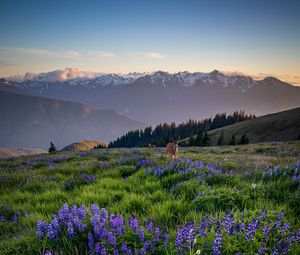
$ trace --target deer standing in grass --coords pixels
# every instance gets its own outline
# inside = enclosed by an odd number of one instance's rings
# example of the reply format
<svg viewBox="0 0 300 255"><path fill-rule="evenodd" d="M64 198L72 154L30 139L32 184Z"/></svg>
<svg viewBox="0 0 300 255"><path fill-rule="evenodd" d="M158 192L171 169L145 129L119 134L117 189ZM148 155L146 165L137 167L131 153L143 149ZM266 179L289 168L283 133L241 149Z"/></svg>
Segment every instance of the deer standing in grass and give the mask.
<svg viewBox="0 0 300 255"><path fill-rule="evenodd" d="M166 146L166 152L168 156L169 156L172 161L174 161L177 157L179 149L179 140L177 140L171 139L171 140Z"/></svg>

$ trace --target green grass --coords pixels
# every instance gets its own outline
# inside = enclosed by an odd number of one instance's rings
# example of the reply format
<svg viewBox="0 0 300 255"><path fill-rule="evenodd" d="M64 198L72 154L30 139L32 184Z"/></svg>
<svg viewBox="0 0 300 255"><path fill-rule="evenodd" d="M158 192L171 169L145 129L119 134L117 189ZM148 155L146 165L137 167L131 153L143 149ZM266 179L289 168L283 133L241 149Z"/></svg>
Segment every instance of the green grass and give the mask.
<svg viewBox="0 0 300 255"><path fill-rule="evenodd" d="M167 165L168 159L162 153L152 149L118 149L108 150L104 149L94 150L84 154L76 153L59 153L43 156L22 157L11 160L0 160L0 214L8 213L4 210L5 205L9 205L11 215L18 210L22 213L17 224L10 222L0 222L0 254L41 254L47 249L59 249L61 254L80 254L81 246L75 241L65 241L61 247L54 247L44 240L39 240L36 236L36 219L50 220L52 214L57 212L64 203L90 206L93 202L106 209L111 213L120 213L128 218L132 213L142 222L152 219L157 226L167 227L174 239L176 227L192 220L198 223L203 215L223 215L227 210L238 215L243 211L255 212L265 208L269 211L278 210L284 210L287 218L294 228L299 228L300 207L299 200L299 186L295 186L291 182L280 179L264 183L261 177L261 173L271 166L296 162L300 157L300 142L262 144L229 147L185 148L180 149L180 157L195 160L203 160L204 163L215 162L222 164L224 170L230 172L231 176L214 176L203 183L193 174L178 175L173 173L169 173L159 178L146 174L146 168L136 169L136 162L140 159L151 159L159 165ZM223 254L231 254L238 251L239 244L235 240L225 239ZM90 184L76 180L79 174L88 174L95 177L96 181ZM176 254L169 248L160 254ZM293 254L298 254L300 249L298 245ZM29 217L23 216L25 210ZM69 183L73 183L72 187L68 188Z"/></svg>

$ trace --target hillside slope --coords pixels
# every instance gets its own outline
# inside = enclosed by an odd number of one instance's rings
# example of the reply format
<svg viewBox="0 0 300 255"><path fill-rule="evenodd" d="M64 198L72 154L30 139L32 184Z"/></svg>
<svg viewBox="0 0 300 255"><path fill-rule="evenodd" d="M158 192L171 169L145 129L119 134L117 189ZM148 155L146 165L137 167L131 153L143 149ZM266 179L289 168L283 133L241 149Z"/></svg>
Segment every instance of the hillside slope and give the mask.
<svg viewBox="0 0 300 255"><path fill-rule="evenodd" d="M84 140L82 141L76 142L69 145L63 148L61 151L70 151L74 152L83 151L88 151L98 145L101 144L104 146L106 146L108 145L102 142L103 141L88 140Z"/></svg>
<svg viewBox="0 0 300 255"><path fill-rule="evenodd" d="M2 91L0 94L0 147L8 147L12 148L21 147L28 147L48 149L50 140L57 146L57 150L75 141L82 140L99 140L107 142L117 137L129 130L145 127L141 122L132 120L112 110L100 110L88 105L64 101L18 94Z"/></svg>
<svg viewBox="0 0 300 255"><path fill-rule="evenodd" d="M218 129L213 130L208 132L211 140L211 145L216 145L219 137L222 130L224 131L224 140L225 144L228 144L234 132L238 141L243 134L248 134L250 139L250 143L269 142L278 141L286 141L295 140L300 133L300 108L295 108L293 109L263 116L250 120L238 123Z"/></svg>

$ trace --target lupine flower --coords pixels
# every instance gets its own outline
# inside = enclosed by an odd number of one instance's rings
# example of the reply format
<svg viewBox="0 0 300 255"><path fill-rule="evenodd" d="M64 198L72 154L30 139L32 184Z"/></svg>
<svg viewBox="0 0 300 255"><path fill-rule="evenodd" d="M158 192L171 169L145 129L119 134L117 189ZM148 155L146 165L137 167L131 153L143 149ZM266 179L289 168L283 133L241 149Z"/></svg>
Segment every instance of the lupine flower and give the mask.
<svg viewBox="0 0 300 255"><path fill-rule="evenodd" d="M246 235L245 240L249 241L253 241L256 231L259 226L259 224L257 220L255 219L253 219L249 224L246 230Z"/></svg>
<svg viewBox="0 0 300 255"><path fill-rule="evenodd" d="M265 248L266 246L264 242L258 250L258 254L261 255L265 255Z"/></svg>
<svg viewBox="0 0 300 255"><path fill-rule="evenodd" d="M234 221L232 215L228 214L225 215L225 216L221 218L221 223L223 227L224 227L226 232L230 235L234 234L233 233L233 231Z"/></svg>
<svg viewBox="0 0 300 255"><path fill-rule="evenodd" d="M268 240L268 237L271 231L271 228L267 225L265 225L262 230L262 233L266 241L267 238Z"/></svg>
<svg viewBox="0 0 300 255"><path fill-rule="evenodd" d="M67 227L67 231L69 238L71 238L75 237L74 229L73 228L73 224L70 222L68 222Z"/></svg>
<svg viewBox="0 0 300 255"><path fill-rule="evenodd" d="M183 229L181 228L180 227L177 231L175 242L175 246L178 251L181 247L182 248L184 237L183 233Z"/></svg>
<svg viewBox="0 0 300 255"><path fill-rule="evenodd" d="M95 247L96 255L105 255L107 254L105 246L102 244L96 243L96 249Z"/></svg>
<svg viewBox="0 0 300 255"><path fill-rule="evenodd" d="M88 232L88 246L90 250L93 250L94 248L94 240L93 236L91 232Z"/></svg>
<svg viewBox="0 0 300 255"><path fill-rule="evenodd" d="M114 247L114 251L113 249L114 255L119 255L119 252L117 247L115 245Z"/></svg>
<svg viewBox="0 0 300 255"><path fill-rule="evenodd" d="M157 244L158 244L158 242L160 235L160 229L159 228L155 228L154 235L154 239L153 237L152 243Z"/></svg>
<svg viewBox="0 0 300 255"><path fill-rule="evenodd" d="M43 239L47 232L48 227L48 223L44 221L40 220L38 220L37 223L37 233L36 231L37 236L41 239Z"/></svg>
<svg viewBox="0 0 300 255"><path fill-rule="evenodd" d="M115 234L111 231L110 231L107 236L108 242L112 245L116 245L116 238Z"/></svg>
<svg viewBox="0 0 300 255"><path fill-rule="evenodd" d="M290 230L290 224L288 223L286 223L282 225L281 230L281 236L285 236L283 235L287 232L286 231Z"/></svg>
<svg viewBox="0 0 300 255"><path fill-rule="evenodd" d="M145 240L144 235L144 231L145 230L141 229L139 231L139 240L140 242L144 242L144 238Z"/></svg>
<svg viewBox="0 0 300 255"><path fill-rule="evenodd" d="M47 232L48 230L48 236L50 240L56 240L58 238L60 230L59 232L59 225L58 220L55 214L54 213L53 218L51 222L48 226Z"/></svg>
<svg viewBox="0 0 300 255"><path fill-rule="evenodd" d="M148 233L152 233L153 229L153 222L149 220L149 221L145 223L146 228L148 232Z"/></svg>
<svg viewBox="0 0 300 255"><path fill-rule="evenodd" d="M135 215L131 215L129 219L129 225L131 229L132 229L134 233L138 233L139 226L139 222L138 221L134 216Z"/></svg>
<svg viewBox="0 0 300 255"><path fill-rule="evenodd" d="M220 229L218 229L215 234L214 243L213 241L212 250L212 254L215 255L221 255L222 244L222 240L223 238L222 233Z"/></svg>

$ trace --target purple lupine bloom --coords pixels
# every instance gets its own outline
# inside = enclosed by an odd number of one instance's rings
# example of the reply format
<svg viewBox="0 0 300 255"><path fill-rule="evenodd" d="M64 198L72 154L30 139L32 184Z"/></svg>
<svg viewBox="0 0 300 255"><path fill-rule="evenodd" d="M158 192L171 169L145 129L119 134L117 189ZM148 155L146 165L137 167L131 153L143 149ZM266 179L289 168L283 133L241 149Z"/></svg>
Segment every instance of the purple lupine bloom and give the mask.
<svg viewBox="0 0 300 255"><path fill-rule="evenodd" d="M153 244L158 244L158 242L160 235L160 229L159 228L155 228L154 235L154 237L152 241Z"/></svg>
<svg viewBox="0 0 300 255"><path fill-rule="evenodd" d="M221 224L225 229L226 232L230 235L234 234L233 233L234 220L232 215L228 214L225 215L225 216L221 218Z"/></svg>
<svg viewBox="0 0 300 255"><path fill-rule="evenodd" d="M108 241L110 244L115 246L116 244L116 238L115 234L111 231L110 231L107 236Z"/></svg>
<svg viewBox="0 0 300 255"><path fill-rule="evenodd" d="M131 248L127 247L126 254L127 255L132 255L132 251Z"/></svg>
<svg viewBox="0 0 300 255"><path fill-rule="evenodd" d="M105 208L101 208L101 222L105 224L108 222L108 213L106 209Z"/></svg>
<svg viewBox="0 0 300 255"><path fill-rule="evenodd" d="M145 240L144 235L144 229L140 229L139 232L139 240L140 242L144 242L144 238Z"/></svg>
<svg viewBox="0 0 300 255"><path fill-rule="evenodd" d="M110 217L110 224L111 228L116 234L120 236L121 235L123 234L124 230L124 221L125 223L123 216L121 215L116 215L112 214Z"/></svg>
<svg viewBox="0 0 300 255"><path fill-rule="evenodd" d="M97 224L95 227L94 225L94 230L95 238L98 240L102 238L105 238L107 236L107 232L106 227L103 223L101 223Z"/></svg>
<svg viewBox="0 0 300 255"><path fill-rule="evenodd" d="M55 214L53 214L52 218L53 218L51 222L48 226L47 232L48 230L48 236L50 240L56 240L58 237L60 232L59 229L59 225L58 220Z"/></svg>
<svg viewBox="0 0 300 255"><path fill-rule="evenodd" d="M115 245L114 248L113 252L115 252L112 254L116 255L119 255L119 252L117 247Z"/></svg>
<svg viewBox="0 0 300 255"><path fill-rule="evenodd" d="M167 247L169 235L168 233L163 233L162 235L161 233L161 238L165 247L166 245Z"/></svg>
<svg viewBox="0 0 300 255"><path fill-rule="evenodd" d="M277 248L273 251L272 255L278 255L279 253Z"/></svg>
<svg viewBox="0 0 300 255"><path fill-rule="evenodd" d="M285 215L283 211L281 212L280 212L274 225L274 228L277 230L280 226L284 217L284 215Z"/></svg>
<svg viewBox="0 0 300 255"><path fill-rule="evenodd" d="M255 219L253 219L249 224L246 230L246 235L245 240L249 241L253 241L254 239L255 234L257 229L258 229L259 225L259 222Z"/></svg>
<svg viewBox="0 0 300 255"><path fill-rule="evenodd" d="M212 254L215 255L221 255L222 243L223 236L222 235L221 229L220 228L216 231L214 241L212 247Z"/></svg>
<svg viewBox="0 0 300 255"><path fill-rule="evenodd" d="M265 250L266 246L264 242L259 248L257 253L260 255L265 255Z"/></svg>
<svg viewBox="0 0 300 255"><path fill-rule="evenodd" d="M184 239L184 232L182 228L179 228L177 231L175 242L175 246L177 250L180 250L182 248Z"/></svg>
<svg viewBox="0 0 300 255"><path fill-rule="evenodd" d="M207 218L205 217L203 217L199 225L198 229L198 233L201 238L203 238L207 236L206 232L207 222Z"/></svg>
<svg viewBox="0 0 300 255"><path fill-rule="evenodd" d="M188 222L184 227L183 232L184 240L185 238L187 247L192 247L193 243L194 243L195 235L195 227L193 222Z"/></svg>
<svg viewBox="0 0 300 255"><path fill-rule="evenodd" d="M95 247L96 255L105 255L107 254L105 246L102 244L96 243L96 249Z"/></svg>
<svg viewBox="0 0 300 255"><path fill-rule="evenodd" d="M134 233L138 233L139 226L139 222L138 221L133 214L132 214L129 219L129 225L131 229L132 229Z"/></svg>
<svg viewBox="0 0 300 255"><path fill-rule="evenodd" d="M90 250L93 250L94 248L94 240L93 236L91 232L88 232L88 246Z"/></svg>
<svg viewBox="0 0 300 255"><path fill-rule="evenodd" d="M67 226L69 219L69 207L67 203L65 203L60 209L58 213L58 217L59 223L67 227Z"/></svg>
<svg viewBox="0 0 300 255"><path fill-rule="evenodd" d="M122 242L121 247L122 253L123 251L126 255L127 250L127 246L125 242L123 241Z"/></svg>
<svg viewBox="0 0 300 255"><path fill-rule="evenodd" d="M148 233L152 233L153 229L153 222L150 220L146 222L145 225L147 229Z"/></svg>
<svg viewBox="0 0 300 255"><path fill-rule="evenodd" d="M281 230L281 236L285 236L284 235L288 230L290 230L290 224L288 223L286 223L282 225Z"/></svg>
<svg viewBox="0 0 300 255"><path fill-rule="evenodd" d="M74 228L73 230L73 225L70 221L69 223L68 221L67 228L68 237L71 238L75 237Z"/></svg>
<svg viewBox="0 0 300 255"><path fill-rule="evenodd" d="M37 236L41 239L43 239L47 232L48 227L48 223L44 221L40 220L38 220L37 223L37 233L36 231Z"/></svg>
<svg viewBox="0 0 300 255"><path fill-rule="evenodd" d="M265 225L262 230L262 233L265 239L268 239L268 237L271 231L271 228L267 225Z"/></svg>
<svg viewBox="0 0 300 255"><path fill-rule="evenodd" d="M84 205L81 205L77 210L77 214L79 219L81 220L85 219L88 215L88 211L86 209Z"/></svg>
<svg viewBox="0 0 300 255"><path fill-rule="evenodd" d="M144 243L143 247L140 249L140 254L142 255L146 255L146 253L149 248L149 243L147 239Z"/></svg>
<svg viewBox="0 0 300 255"><path fill-rule="evenodd" d="M240 222L238 223L237 223L235 227L235 231L238 233L243 232L245 229L245 223L244 222Z"/></svg>

